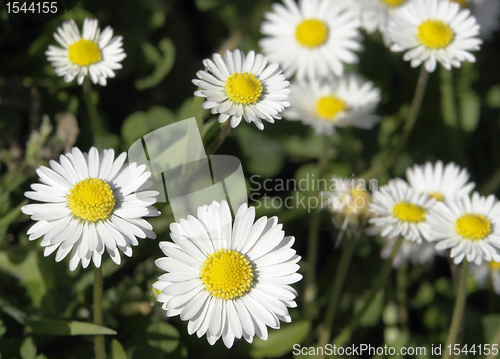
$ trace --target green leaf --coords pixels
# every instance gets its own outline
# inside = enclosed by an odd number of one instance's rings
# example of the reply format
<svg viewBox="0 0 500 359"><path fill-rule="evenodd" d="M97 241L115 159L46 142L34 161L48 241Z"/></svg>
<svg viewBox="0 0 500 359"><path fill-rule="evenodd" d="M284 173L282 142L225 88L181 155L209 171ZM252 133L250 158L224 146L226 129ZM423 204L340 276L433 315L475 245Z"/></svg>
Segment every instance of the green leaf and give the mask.
<svg viewBox="0 0 500 359"><path fill-rule="evenodd" d="M76 321L67 321L36 319L27 319L26 322L27 326L31 329L32 333L37 334L41 334L59 336L93 335L115 335L116 331L112 329L91 323L80 322Z"/></svg>
<svg viewBox="0 0 500 359"><path fill-rule="evenodd" d="M500 108L500 88L499 84L494 86L489 89L486 100L487 105L491 108Z"/></svg>
<svg viewBox="0 0 500 359"><path fill-rule="evenodd" d="M284 325L281 329L269 331L268 341L264 341L256 337L250 351L250 356L253 358L275 358L280 357L292 351L294 344L300 344L308 333L310 328L310 322L306 320L299 321Z"/></svg>
<svg viewBox="0 0 500 359"><path fill-rule="evenodd" d="M27 337L23 342L20 348L20 354L22 359L35 359L36 357L37 350L32 338L33 337Z"/></svg>
<svg viewBox="0 0 500 359"><path fill-rule="evenodd" d="M244 124L238 127L235 132L243 154L246 160L246 168L249 172L266 177L272 177L278 174L282 169L285 156L284 148L281 141L268 136L265 132L257 129L251 124Z"/></svg>
<svg viewBox="0 0 500 359"><path fill-rule="evenodd" d="M156 322L149 325L146 330L147 337L147 341L148 345L154 348L158 349L167 354L172 353L176 349L179 344L179 333L175 327L167 323L161 322Z"/></svg>
<svg viewBox="0 0 500 359"><path fill-rule="evenodd" d="M161 55L158 49L151 44L147 43L143 43L142 48L147 63L154 65L155 69L151 75L141 79L136 80L135 84L136 90L144 90L158 85L168 74L171 70L175 61L175 47L172 41L168 38L164 38L159 43L158 47L162 53Z"/></svg>
<svg viewBox="0 0 500 359"><path fill-rule="evenodd" d="M375 325L379 320L382 314L384 303L384 291L380 290L375 297L372 302L370 306L359 322L361 326L370 327ZM365 302L366 296L364 296L361 300L356 303L355 307L357 312Z"/></svg>
<svg viewBox="0 0 500 359"><path fill-rule="evenodd" d="M9 225L17 219L21 213L21 207L27 204L29 202L26 200L10 211L7 215L3 216L0 220L0 242L2 241L7 233L7 228L8 230Z"/></svg>
<svg viewBox="0 0 500 359"><path fill-rule="evenodd" d="M500 314L492 314L485 316L482 318L482 322L484 334L486 340L485 343L494 343L495 338L499 336L500 330Z"/></svg>
<svg viewBox="0 0 500 359"><path fill-rule="evenodd" d="M463 91L459 96L459 103L461 122L461 126L464 131L469 132L473 132L477 127L479 121L480 115L480 101L479 97L475 92L471 90Z"/></svg>
<svg viewBox="0 0 500 359"><path fill-rule="evenodd" d="M138 111L131 114L125 119L121 129L121 133L124 140L124 146L127 148L140 138L145 135L164 126L174 123L177 119L174 113L170 109L160 106L156 106L151 108L148 112Z"/></svg>
<svg viewBox="0 0 500 359"><path fill-rule="evenodd" d="M117 339L113 339L111 343L111 346L110 359L127 359L127 356L123 347Z"/></svg>

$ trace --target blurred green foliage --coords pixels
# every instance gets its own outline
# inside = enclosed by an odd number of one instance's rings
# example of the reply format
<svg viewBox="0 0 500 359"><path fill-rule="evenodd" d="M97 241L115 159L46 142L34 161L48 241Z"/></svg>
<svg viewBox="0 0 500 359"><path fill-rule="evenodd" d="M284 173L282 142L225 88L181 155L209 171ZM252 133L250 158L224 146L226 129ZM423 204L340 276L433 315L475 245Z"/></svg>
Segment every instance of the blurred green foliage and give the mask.
<svg viewBox="0 0 500 359"><path fill-rule="evenodd" d="M316 317L312 322L304 319L300 281L295 287L299 293L297 309L291 309L292 324L283 323L280 331L271 330L267 342L256 339L252 346L241 339L228 351L219 340L212 348L206 340L187 335L186 324L177 317L167 318L156 301L156 294L151 285L160 273L153 261L161 255L157 241L168 240L168 226L173 219L168 204L158 203L162 216L151 221L159 238L155 241L142 240L131 257L118 267L107 257L103 257L105 329L91 325L92 272L81 268L70 272L66 261L55 263L53 255L45 259L38 240L30 242L25 232L33 223L19 210L26 202L23 194L37 178L35 169L58 156L72 139L61 133L63 125L55 119L58 113L68 112L76 117L79 131L75 144L85 151L93 144L91 128L79 86L56 77L44 54L48 45L55 43L52 34L63 21L74 18L80 25L85 17L97 17L102 27L111 25L116 35L122 35L127 56L116 76L106 87L93 89L100 111L99 115L115 149L122 151L145 134L166 125L192 116L194 86L190 81L203 66L201 61L219 49L234 34L245 32L238 46L245 51L256 49L263 12L270 8L270 1L255 2L242 0L114 0L102 1L80 0L78 6L62 17L38 27L12 34L2 7L0 21L0 357L30 359L76 359L93 357L92 334L107 332L107 345L110 359L177 358L291 357L292 344L315 345L340 251L333 248L337 232L327 215L323 215L320 230L320 246L318 283L319 293L314 310ZM498 33L477 54L478 62L450 72L439 70L432 74L421 114L407 145L391 169L379 175L380 185L395 176L403 176L406 166L430 160L453 161L469 169L478 189L499 194L500 176L500 37ZM430 347L445 340L453 306L455 278L446 259L439 257L432 265L402 268L406 279L402 288L396 283L394 272L365 317L350 343L377 346L426 346L430 359ZM386 155L397 139L412 96L418 71L384 48L379 35L367 36L359 65L350 66L382 89L383 99L378 109L383 122L373 130L342 129L333 134L329 173L348 177L359 174ZM244 122L232 132L218 152L240 157L247 178L257 175L249 185L250 191L267 179L310 179L318 175L317 160L322 150L322 141L308 128L299 123L282 120L274 124L266 123L264 132ZM334 335L340 331L360 305L383 263L380 257L381 241L365 236L359 243L340 302ZM489 286L481 290L472 283L469 290L462 342L468 344L492 343L500 327L500 302ZM313 193L296 189L261 191L252 197L258 215L278 215L288 235L296 236L295 248L302 257L306 252L310 214L304 208L273 208L272 200L293 197L293 204ZM204 118L204 142L209 143L221 127L206 111L198 119ZM407 294L405 303L395 293L402 290ZM405 324L399 321L402 310L408 316ZM307 263L301 261L302 274L308 270Z"/></svg>

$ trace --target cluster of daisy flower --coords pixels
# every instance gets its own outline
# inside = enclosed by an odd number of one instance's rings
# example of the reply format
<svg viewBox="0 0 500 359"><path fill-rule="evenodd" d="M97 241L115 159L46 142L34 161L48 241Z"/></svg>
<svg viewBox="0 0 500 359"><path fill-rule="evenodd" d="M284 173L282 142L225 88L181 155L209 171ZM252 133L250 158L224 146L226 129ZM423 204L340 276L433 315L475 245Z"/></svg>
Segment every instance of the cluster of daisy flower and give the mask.
<svg viewBox="0 0 500 359"><path fill-rule="evenodd" d="M450 250L450 255L456 264L461 263L464 259L479 266L484 262L500 262L500 230L497 225L500 220L500 203L493 194L486 197L476 192L471 193L475 183L468 183L469 175L466 169L462 169L453 163L443 166L443 162L439 161L433 165L429 162L422 166L416 165L406 170L407 182L399 178L392 180L373 194L370 210L374 215L369 221L380 235L391 240L398 236L404 237L408 242L400 252L396 265L408 260L418 263L426 262L433 259L435 251ZM435 244L434 251L430 244Z"/></svg>
<svg viewBox="0 0 500 359"><path fill-rule="evenodd" d="M476 8L476 1L404 0L285 0L274 4L261 25L262 38L259 43L263 54L238 50L217 54L202 62L206 69L198 71L193 82L198 88L193 95L205 98L204 107L234 128L244 120L263 131L265 121L273 123L283 117L312 126L317 134L331 135L337 127L352 126L370 130L380 119L373 114L381 98L381 91L357 74L345 72L344 65L359 63L358 52L363 50L361 30L381 32L385 43L393 51L406 51L402 58L413 67L424 65L428 72L434 71L438 62L448 69L461 66L462 61L476 61L470 51L478 50L483 40L478 38L480 27L468 7ZM300 258L292 248L295 238L285 236L276 217L255 219L255 208L242 205L233 217L227 203L222 201L199 207L197 214L170 225L172 242L161 242L160 247L166 257L156 260L157 267L165 271L154 284L168 316L177 316L187 321L189 334L205 335L211 345L221 338L229 349L237 337L252 343L254 336L267 339L267 327L279 328L280 321L291 322L288 308L295 307L296 292L290 285L302 279L298 272ZM156 238L152 226L143 218L161 215L153 206L159 193L148 189L152 184L146 165L125 162L125 152L115 158L113 150L81 152L78 147L37 170L41 183L33 184L26 197L43 203L26 205L21 210L36 222L28 231L30 241L41 237L45 257L57 251L55 258L59 262L69 254L71 271L81 263L85 269L92 261L99 268L105 250L116 264L120 264L120 252L130 257L138 238ZM407 181L394 179L373 194L349 186L332 193L333 205L329 207L333 214L343 214L343 226L354 221L369 221L380 235L389 239L402 235L407 241L395 263L409 259L419 262L427 261L438 250L452 249L450 254L457 264L465 259L476 264L478 278L485 278L483 262L495 263L495 289L500 292L498 265L500 261L500 204L493 195L486 197L471 192L475 184L467 183L469 174L452 163L445 166L439 162L407 169ZM85 19L81 33L73 20L63 23L53 35L61 47L50 45L46 53L58 76L69 82L75 79L81 85L87 75L94 84L104 85L125 58L121 36L114 36L110 26L101 31L96 20ZM425 256L414 256L415 250L411 246L420 246ZM342 199L341 204L335 206L335 199Z"/></svg>

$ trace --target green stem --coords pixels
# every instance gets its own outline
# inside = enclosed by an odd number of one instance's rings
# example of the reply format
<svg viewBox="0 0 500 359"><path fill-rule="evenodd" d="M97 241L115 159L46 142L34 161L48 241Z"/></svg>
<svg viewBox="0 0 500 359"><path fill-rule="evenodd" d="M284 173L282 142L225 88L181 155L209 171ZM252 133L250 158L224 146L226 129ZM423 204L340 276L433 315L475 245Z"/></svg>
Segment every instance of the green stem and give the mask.
<svg viewBox="0 0 500 359"><path fill-rule="evenodd" d="M348 237L345 243L340 260L340 262L333 282L331 295L324 321L323 327L320 334L318 345L318 347L325 347L330 340L331 332L336 315L340 298L348 269L358 240L358 236L351 238ZM319 357L324 359L324 354Z"/></svg>
<svg viewBox="0 0 500 359"><path fill-rule="evenodd" d="M416 88L409 112L400 136L399 140L385 160L382 161L371 167L360 176L360 178L367 179L374 177L382 171L390 167L394 162L406 143L409 136L414 126L421 108L427 85L429 74L425 69L425 66L422 65L418 79Z"/></svg>
<svg viewBox="0 0 500 359"><path fill-rule="evenodd" d="M99 117L96 105L92 98L92 92L90 79L87 76L83 83L83 87L84 99L87 109L88 114L94 134L96 147L100 150L104 150L104 131L101 123Z"/></svg>
<svg viewBox="0 0 500 359"><path fill-rule="evenodd" d="M452 349L457 340L458 333L461 323L464 311L465 303L467 292L467 284L469 269L469 262L465 259L462 264L460 275L460 279L456 301L452 319L447 339L442 358L445 359L450 359L452 350L448 347L450 344Z"/></svg>
<svg viewBox="0 0 500 359"><path fill-rule="evenodd" d="M403 333L409 333L408 324L408 315L406 299L407 277L407 264L403 264L397 271L396 280L397 289L396 296L398 302L398 306L399 322Z"/></svg>
<svg viewBox="0 0 500 359"><path fill-rule="evenodd" d="M453 72L442 67L439 68L440 81L441 103L441 110L444 122L448 126L452 127L452 136L454 151L459 158L463 161L463 151L460 149L463 147L460 139L459 120L457 110L455 91L456 86L454 86L453 77Z"/></svg>
<svg viewBox="0 0 500 359"><path fill-rule="evenodd" d="M499 327L493 341L490 343L500 343L500 327ZM484 358L487 359L493 359L497 358L497 355L499 355L494 353L496 352L490 352L490 354Z"/></svg>
<svg viewBox="0 0 500 359"><path fill-rule="evenodd" d="M210 145L206 152L207 156L214 154L219 148L222 144L228 135L231 129L231 123L230 119L228 119L221 129L218 135L213 141Z"/></svg>
<svg viewBox="0 0 500 359"><path fill-rule="evenodd" d="M305 279L305 289L304 293L305 313L308 318L312 317L314 312L313 303L316 296L316 274L317 258L319 235L320 216L321 212L321 205L311 213L307 257L308 268ZM319 168L318 183L321 183L321 181L325 175L328 164L331 139L331 135L324 135L323 140L323 147L320 159L319 160ZM320 191L322 189L318 188L317 196L318 204L321 199Z"/></svg>
<svg viewBox="0 0 500 359"><path fill-rule="evenodd" d="M102 271L101 267L94 267L94 290L93 294L94 306L94 324L102 326L103 324L102 295L102 289L103 285L102 280ZM94 339L95 359L106 359L105 341L103 335L95 335Z"/></svg>
<svg viewBox="0 0 500 359"><path fill-rule="evenodd" d="M375 280L374 284L362 308L355 315L346 328L344 328L340 334L336 337L333 343L336 347L343 346L350 337L354 331L357 327L360 321L363 317L365 313L370 307L377 294L382 288L385 282L392 267L393 261L404 239L401 235L395 242L389 257L385 262L379 274Z"/></svg>

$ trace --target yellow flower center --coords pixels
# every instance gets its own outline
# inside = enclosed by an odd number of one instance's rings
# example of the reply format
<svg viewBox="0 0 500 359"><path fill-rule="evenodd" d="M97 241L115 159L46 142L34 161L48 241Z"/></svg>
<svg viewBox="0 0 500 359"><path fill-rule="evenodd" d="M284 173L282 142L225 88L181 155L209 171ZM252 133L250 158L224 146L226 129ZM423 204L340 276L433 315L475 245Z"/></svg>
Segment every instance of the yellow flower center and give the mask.
<svg viewBox="0 0 500 359"><path fill-rule="evenodd" d="M458 218L455 222L455 229L458 234L463 237L472 240L480 240L484 238L491 233L491 221L481 214L466 214Z"/></svg>
<svg viewBox="0 0 500 359"><path fill-rule="evenodd" d="M354 188L349 193L351 202L345 208L346 214L363 215L367 212L369 203L371 202L371 198L369 194L366 190L362 189L358 189Z"/></svg>
<svg viewBox="0 0 500 359"><path fill-rule="evenodd" d="M394 7L398 6L407 1L405 0L381 0L383 3L389 6Z"/></svg>
<svg viewBox="0 0 500 359"><path fill-rule="evenodd" d="M80 66L87 66L101 61L101 50L95 42L88 40L81 39L72 44L69 48L69 59L71 62Z"/></svg>
<svg viewBox="0 0 500 359"><path fill-rule="evenodd" d="M94 222L108 218L115 206L115 197L108 183L96 178L88 178L75 184L67 196L68 205L74 215L84 220Z"/></svg>
<svg viewBox="0 0 500 359"><path fill-rule="evenodd" d="M326 42L328 35L328 28L326 24L322 21L315 19L306 19L299 24L296 29L295 36L300 45L305 47L314 48L319 46Z"/></svg>
<svg viewBox="0 0 500 359"><path fill-rule="evenodd" d="M341 99L337 97L333 96L324 96L319 99L316 104L316 112L317 116L323 119L327 119L333 121L335 121L338 113L343 111L347 109L346 103Z"/></svg>
<svg viewBox="0 0 500 359"><path fill-rule="evenodd" d="M425 46L428 48L434 49L443 48L449 45L453 39L454 35L453 31L449 25L442 21L438 20L427 20L418 25L417 36L418 40Z"/></svg>
<svg viewBox="0 0 500 359"><path fill-rule="evenodd" d="M423 209L423 208L412 203L402 202L395 205L392 210L394 216L401 220L405 222L418 223L424 221L427 211Z"/></svg>
<svg viewBox="0 0 500 359"><path fill-rule="evenodd" d="M245 72L241 73L234 72L232 75L227 78L225 86L226 92L229 98L235 102L243 104L252 104L257 102L263 91L263 87L261 82L254 74Z"/></svg>
<svg viewBox="0 0 500 359"><path fill-rule="evenodd" d="M459 3L462 8L470 8L470 5L468 1L466 0L450 0L453 2Z"/></svg>
<svg viewBox="0 0 500 359"><path fill-rule="evenodd" d="M434 198L438 201L441 201L441 203L444 199L443 195L439 192L429 192L429 196Z"/></svg>
<svg viewBox="0 0 500 359"><path fill-rule="evenodd" d="M252 266L247 258L242 254L236 251L221 249L209 255L203 264L200 276L202 281L205 285L206 289L211 292L213 296L219 297L225 299L231 299L239 297L249 290L252 283L254 275Z"/></svg>
<svg viewBox="0 0 500 359"><path fill-rule="evenodd" d="M492 260L489 264L490 265L490 269L493 270L500 270L500 262L497 262Z"/></svg>

